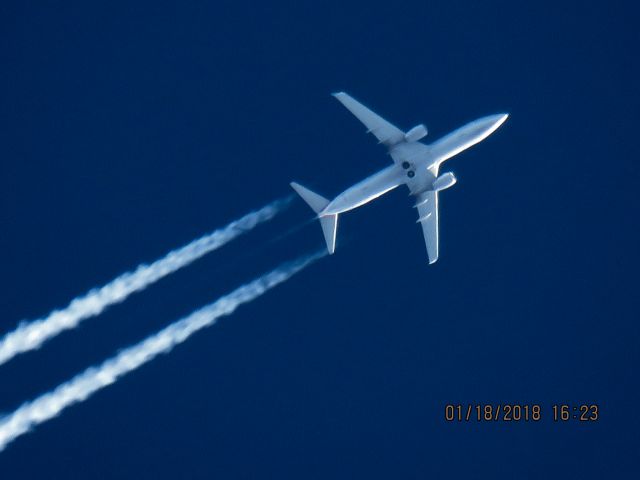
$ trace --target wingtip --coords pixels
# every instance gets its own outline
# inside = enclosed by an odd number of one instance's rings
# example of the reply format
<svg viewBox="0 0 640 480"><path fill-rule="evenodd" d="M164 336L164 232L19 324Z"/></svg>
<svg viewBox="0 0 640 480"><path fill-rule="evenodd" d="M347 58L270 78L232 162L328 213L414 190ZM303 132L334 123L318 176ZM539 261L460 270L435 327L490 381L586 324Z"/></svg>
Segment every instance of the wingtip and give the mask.
<svg viewBox="0 0 640 480"><path fill-rule="evenodd" d="M331 93L332 96L336 98L338 98L347 94L343 91L337 91L339 92L335 92Z"/></svg>

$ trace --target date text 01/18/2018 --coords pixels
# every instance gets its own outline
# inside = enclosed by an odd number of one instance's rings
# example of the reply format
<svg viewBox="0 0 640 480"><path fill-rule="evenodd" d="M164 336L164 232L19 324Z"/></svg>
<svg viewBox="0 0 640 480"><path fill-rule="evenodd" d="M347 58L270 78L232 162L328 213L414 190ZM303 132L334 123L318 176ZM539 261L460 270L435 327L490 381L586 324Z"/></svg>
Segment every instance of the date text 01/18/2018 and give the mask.
<svg viewBox="0 0 640 480"><path fill-rule="evenodd" d="M538 404L446 404L444 411L444 417L447 422L475 421L480 422L535 422L549 418L557 422L566 422L570 421L583 422L593 422L599 420L599 406L595 404L582 404L578 405L556 404L547 409Z"/></svg>

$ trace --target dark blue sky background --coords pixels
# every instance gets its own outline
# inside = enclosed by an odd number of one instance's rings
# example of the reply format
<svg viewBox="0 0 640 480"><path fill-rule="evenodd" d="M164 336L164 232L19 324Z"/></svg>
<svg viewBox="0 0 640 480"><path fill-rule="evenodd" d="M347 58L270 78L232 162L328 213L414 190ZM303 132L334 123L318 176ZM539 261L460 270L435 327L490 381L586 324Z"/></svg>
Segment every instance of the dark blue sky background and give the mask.
<svg viewBox="0 0 640 480"><path fill-rule="evenodd" d="M447 163L460 182L441 196L441 259L429 267L421 233L404 188L341 218L337 253L183 345L20 439L0 455L0 478L632 478L638 475L639 438L638 191L638 13L632 2L504 1L364 2L151 2L67 2L39 5L4 1L0 7L0 282L0 332L10 331L20 319L37 317L144 261L148 261L290 191L292 178L329 197L388 163L384 150L329 93L344 89L404 129L424 121L433 139L479 116L508 110L512 117L491 138ZM279 263L324 245L315 223L273 243L272 239L311 218L311 211L297 198L292 208L276 220L83 325L0 368L0 410L7 412ZM537 423L446 423L445 403L541 403L544 419ZM553 423L550 408L553 403L598 403L601 417L597 424Z"/></svg>

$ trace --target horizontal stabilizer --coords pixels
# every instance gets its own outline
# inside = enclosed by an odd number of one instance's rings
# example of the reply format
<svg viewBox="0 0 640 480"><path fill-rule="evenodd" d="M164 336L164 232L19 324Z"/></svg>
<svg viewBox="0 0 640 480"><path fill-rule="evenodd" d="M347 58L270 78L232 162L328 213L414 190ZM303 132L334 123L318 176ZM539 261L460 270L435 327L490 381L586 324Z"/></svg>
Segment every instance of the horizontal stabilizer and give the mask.
<svg viewBox="0 0 640 480"><path fill-rule="evenodd" d="M337 225L338 215L336 214L325 216L320 218L320 221L329 254L333 254L335 250L336 237L337 229Z"/></svg>
<svg viewBox="0 0 640 480"><path fill-rule="evenodd" d="M314 211L316 214L320 214L329 203L330 201L295 182L291 182L290 185ZM338 214L335 214L319 216L319 219L323 232L329 254L333 254L335 250Z"/></svg>
<svg viewBox="0 0 640 480"><path fill-rule="evenodd" d="M290 185L315 212L319 213L329 204L329 200L315 193L299 184L295 182L291 182Z"/></svg>

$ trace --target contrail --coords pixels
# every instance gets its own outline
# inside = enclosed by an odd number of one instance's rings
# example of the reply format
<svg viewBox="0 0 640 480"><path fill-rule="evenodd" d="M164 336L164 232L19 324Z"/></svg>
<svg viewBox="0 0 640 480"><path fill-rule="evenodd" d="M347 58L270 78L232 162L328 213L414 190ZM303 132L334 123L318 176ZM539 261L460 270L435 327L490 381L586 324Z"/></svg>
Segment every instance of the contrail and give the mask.
<svg viewBox="0 0 640 480"><path fill-rule="evenodd" d="M125 273L103 286L92 290L86 294L71 301L67 307L61 310L54 310L45 317L28 322L22 322L17 328L0 339L0 366L18 354L38 348L46 341L64 331L75 328L81 321L99 314L110 305L122 302L131 294L144 289L167 275L172 273L227 243L243 233L250 230L260 223L270 220L290 203L291 197L275 201L260 209L252 212L222 228L200 238L181 248L171 251L164 257L150 264L141 264L133 271Z"/></svg>
<svg viewBox="0 0 640 480"><path fill-rule="evenodd" d="M160 354L169 352L177 345L185 341L196 332L215 323L221 317L233 313L238 306L250 302L289 278L316 260L324 256L326 252L322 251L283 265L224 296L212 303L175 322L157 333L150 336L141 342L126 349L98 366L89 368L69 381L32 401L24 404L12 413L0 420L0 451L20 435L26 433L34 427L56 416L69 406L87 399L94 393L116 381L121 377L150 361Z"/></svg>

